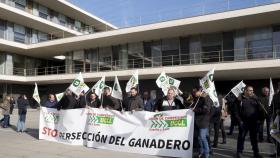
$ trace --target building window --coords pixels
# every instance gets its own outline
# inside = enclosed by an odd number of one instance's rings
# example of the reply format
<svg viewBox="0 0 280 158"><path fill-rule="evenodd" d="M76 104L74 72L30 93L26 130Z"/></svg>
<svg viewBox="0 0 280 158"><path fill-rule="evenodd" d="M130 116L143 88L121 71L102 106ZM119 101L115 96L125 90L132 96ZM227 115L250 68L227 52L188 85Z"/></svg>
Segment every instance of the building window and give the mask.
<svg viewBox="0 0 280 158"><path fill-rule="evenodd" d="M39 41L39 42L43 42L48 40L48 34L46 33L40 32L38 33Z"/></svg>
<svg viewBox="0 0 280 158"><path fill-rule="evenodd" d="M18 25L14 24L14 41L22 43L25 43L25 27Z"/></svg>
<svg viewBox="0 0 280 158"><path fill-rule="evenodd" d="M26 4L26 0L15 0L15 7L22 10L25 10Z"/></svg>
<svg viewBox="0 0 280 158"><path fill-rule="evenodd" d="M6 23L5 21L1 20L0 21L0 38L4 39L5 37Z"/></svg>
<svg viewBox="0 0 280 158"><path fill-rule="evenodd" d="M66 25L66 17L64 15L60 14L59 15L59 23L64 26Z"/></svg>
<svg viewBox="0 0 280 158"><path fill-rule="evenodd" d="M265 28L261 28L251 29L247 30L247 42L248 40L247 47L248 45L247 58L250 59L271 58L272 58L273 54L273 50L272 46L273 42L272 39L272 28L268 27L263 27Z"/></svg>
<svg viewBox="0 0 280 158"><path fill-rule="evenodd" d="M275 25L277 26L273 26L273 47L274 57L275 57L279 58L280 56L280 25Z"/></svg>
<svg viewBox="0 0 280 158"><path fill-rule="evenodd" d="M45 7L41 5L39 5L39 16L45 19L48 19L48 15L49 17L48 12L48 8Z"/></svg>
<svg viewBox="0 0 280 158"><path fill-rule="evenodd" d="M214 62L219 62L221 60L222 52L221 54L222 46L222 34L220 33L216 33L218 34L212 34L202 35L201 38L202 50L201 55L202 55L201 59L203 63Z"/></svg>
<svg viewBox="0 0 280 158"><path fill-rule="evenodd" d="M180 41L179 43L179 38L171 38L169 39L163 39L162 42L162 64L163 66L172 65L178 65L180 63L179 60L180 59L179 54L179 47Z"/></svg>

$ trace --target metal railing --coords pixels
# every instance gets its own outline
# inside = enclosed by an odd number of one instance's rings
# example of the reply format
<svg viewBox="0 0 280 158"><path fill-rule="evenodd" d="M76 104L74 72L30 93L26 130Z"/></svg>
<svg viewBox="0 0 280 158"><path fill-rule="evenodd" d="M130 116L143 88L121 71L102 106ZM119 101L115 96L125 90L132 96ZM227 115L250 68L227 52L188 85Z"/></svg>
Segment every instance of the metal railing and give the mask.
<svg viewBox="0 0 280 158"><path fill-rule="evenodd" d="M273 45L275 46L249 48L228 50L215 51L205 52L197 52L186 54L170 55L166 56L146 57L140 57L132 59L122 60L113 60L109 62L91 62L93 63L85 62L82 64L77 64L47 67L27 69L23 68L14 68L12 74L20 76L32 76L51 75L68 74L72 74L80 72L100 72L124 70L135 69L140 69L161 67L187 65L209 64L218 63L238 62L247 61L265 60L274 59L280 59L280 45Z"/></svg>
<svg viewBox="0 0 280 158"><path fill-rule="evenodd" d="M229 11L247 8L254 7L276 3L280 3L280 0L207 0L202 3L192 4L187 7L162 10L151 13L145 15L128 17L123 18L123 17L109 17L105 20L120 28L125 28L155 23L167 21L172 20L185 18L198 16L211 14ZM50 18L46 20L48 20L66 27L79 32L83 34L89 34L99 32L109 31L113 30L111 27L105 24L97 24L84 27L77 27L72 24L66 24L64 25L59 22L59 20L56 22ZM71 35L66 31L58 31L49 33L49 40L55 40L55 39L71 37ZM5 2L7 1L0 0L0 2L4 3L10 6L14 6ZM32 11L28 11L28 8L23 11L25 11L33 15ZM98 30L95 28L104 28Z"/></svg>

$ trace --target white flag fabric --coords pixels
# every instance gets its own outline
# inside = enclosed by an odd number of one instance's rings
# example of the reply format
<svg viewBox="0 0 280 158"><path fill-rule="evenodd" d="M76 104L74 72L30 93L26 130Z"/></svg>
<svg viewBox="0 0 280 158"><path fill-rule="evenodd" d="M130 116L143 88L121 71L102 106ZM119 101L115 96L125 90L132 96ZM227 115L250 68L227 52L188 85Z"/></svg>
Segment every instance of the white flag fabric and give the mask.
<svg viewBox="0 0 280 158"><path fill-rule="evenodd" d="M85 146L85 147L111 150L116 151L168 157L193 158L193 141L194 119L194 114L192 110L188 109L164 111L156 113L157 112L138 111L131 114L131 112L125 112L121 113L115 110L110 110L95 108L86 108L63 110L58 111L57 109L43 107L40 112L39 139L71 145Z"/></svg>
<svg viewBox="0 0 280 158"><path fill-rule="evenodd" d="M177 94L182 92L179 89L179 88L181 81L178 80L173 78L166 75L165 72L162 72L158 78L157 77L156 83L159 88L161 88L165 96L166 95L167 95L168 90L170 87L174 87L174 89L176 93Z"/></svg>
<svg viewBox="0 0 280 158"><path fill-rule="evenodd" d="M166 74L164 73L166 72L162 72L158 78L157 77L156 83L159 88L166 87L170 86L168 84L168 78Z"/></svg>
<svg viewBox="0 0 280 158"><path fill-rule="evenodd" d="M215 68L214 68L210 70L203 78L199 80L200 84L203 89L204 92L207 93L213 102L213 104L215 107L219 107L219 103L216 91L214 82L213 80Z"/></svg>
<svg viewBox="0 0 280 158"><path fill-rule="evenodd" d="M115 79L112 92L111 96L118 99L122 100L123 99L122 92L119 82L117 76L115 76Z"/></svg>
<svg viewBox="0 0 280 158"><path fill-rule="evenodd" d="M271 106L272 100L275 92L274 91L273 83L271 77L270 79L270 88L269 101L269 106Z"/></svg>
<svg viewBox="0 0 280 158"><path fill-rule="evenodd" d="M244 89L246 86L246 85L243 81L243 79L241 82L237 84L234 88L233 87L231 91L237 98L242 92L243 94Z"/></svg>
<svg viewBox="0 0 280 158"><path fill-rule="evenodd" d="M131 88L136 87L137 87L138 83L139 85L138 76L138 70L136 70L130 79L127 83L126 88L126 92L130 92Z"/></svg>
<svg viewBox="0 0 280 158"><path fill-rule="evenodd" d="M101 76L103 77L91 88L95 90L95 93L99 98L100 99L103 92L103 90L105 86L105 76Z"/></svg>
<svg viewBox="0 0 280 158"><path fill-rule="evenodd" d="M75 95L79 96L82 92L86 93L89 89L89 88L84 82L84 80L82 76L81 71L78 76L76 78L71 84L69 88Z"/></svg>
<svg viewBox="0 0 280 158"><path fill-rule="evenodd" d="M201 79L200 80L200 84L203 89L204 92L209 93L210 90L214 88L215 88L213 80L214 72L215 69L214 68L212 69Z"/></svg>
<svg viewBox="0 0 280 158"><path fill-rule="evenodd" d="M35 83L35 89L34 87L33 97L36 101L39 105L40 103L40 99L38 89L37 83Z"/></svg>
<svg viewBox="0 0 280 158"><path fill-rule="evenodd" d="M64 96L64 92L56 94L55 94L57 102L59 102L62 98Z"/></svg>

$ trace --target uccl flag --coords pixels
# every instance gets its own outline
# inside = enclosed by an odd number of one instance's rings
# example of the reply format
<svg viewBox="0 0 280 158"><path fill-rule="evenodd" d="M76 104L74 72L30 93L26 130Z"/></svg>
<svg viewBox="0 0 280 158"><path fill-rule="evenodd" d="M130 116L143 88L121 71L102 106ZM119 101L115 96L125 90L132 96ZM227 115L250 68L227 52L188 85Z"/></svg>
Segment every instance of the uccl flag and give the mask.
<svg viewBox="0 0 280 158"><path fill-rule="evenodd" d="M111 96L118 99L122 100L123 99L122 92L119 82L117 76L115 76L115 79L112 92Z"/></svg>
<svg viewBox="0 0 280 158"><path fill-rule="evenodd" d="M270 77L270 88L269 101L269 106L271 106L272 101L274 94L274 90L272 80Z"/></svg>
<svg viewBox="0 0 280 158"><path fill-rule="evenodd" d="M82 92L86 93L89 89L89 88L84 82L84 80L82 76L81 72L80 72L76 79L73 81L69 88L75 95L79 96Z"/></svg>
<svg viewBox="0 0 280 158"><path fill-rule="evenodd" d="M233 87L231 91L237 98L242 92L243 94L244 89L246 86L246 85L243 81L243 79L241 82L237 84L234 88Z"/></svg>
<svg viewBox="0 0 280 158"><path fill-rule="evenodd" d="M161 88L165 96L166 95L167 95L168 90L170 87L174 87L176 89L174 90L180 92L179 88L181 81L178 80L173 78L166 75L165 72L162 72L158 78L157 77L156 83L159 88Z"/></svg>
<svg viewBox="0 0 280 158"><path fill-rule="evenodd" d="M128 92L132 89L130 88L137 87L138 83L139 85L138 76L138 70L136 70L130 79L127 83L126 88L126 92Z"/></svg>
<svg viewBox="0 0 280 158"><path fill-rule="evenodd" d="M213 80L215 68L212 69L199 81L201 86L202 87L204 92L207 93L213 102L214 106L217 107L219 106L219 103L216 91L214 82Z"/></svg>
<svg viewBox="0 0 280 158"><path fill-rule="evenodd" d="M40 104L40 99L38 89L37 83L35 83L34 93L33 94L33 98L38 102L36 103Z"/></svg>
<svg viewBox="0 0 280 158"><path fill-rule="evenodd" d="M103 77L91 88L95 90L95 94L98 95L98 96L100 99L103 92L103 90L105 86L105 76L101 76Z"/></svg>

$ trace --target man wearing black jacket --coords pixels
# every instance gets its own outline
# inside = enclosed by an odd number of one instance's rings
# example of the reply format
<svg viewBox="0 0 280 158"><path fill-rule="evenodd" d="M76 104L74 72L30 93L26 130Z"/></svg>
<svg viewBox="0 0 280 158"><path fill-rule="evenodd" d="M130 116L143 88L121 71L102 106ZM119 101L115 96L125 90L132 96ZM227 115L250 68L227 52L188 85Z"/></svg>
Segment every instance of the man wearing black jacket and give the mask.
<svg viewBox="0 0 280 158"><path fill-rule="evenodd" d="M104 93L101 99L101 106L106 109L119 110L121 110L120 101L118 99L114 98L111 96L111 92L109 87L105 87L104 89Z"/></svg>
<svg viewBox="0 0 280 158"><path fill-rule="evenodd" d="M254 94L253 87L251 86L246 86L244 92L245 93L241 95L239 99L240 102L237 110L236 117L240 125L237 144L237 158L240 158L244 148L244 143L247 132L249 131L250 138L252 147L254 154L254 158L262 158L262 157L259 153L258 142L257 138L258 128L258 123L263 120L265 116L263 115L265 114L264 109L260 103L258 99Z"/></svg>
<svg viewBox="0 0 280 158"><path fill-rule="evenodd" d="M184 105L182 103L179 99L175 98L175 93L174 88L173 90L172 88L168 90L167 96L163 97L163 98L158 100L155 105L155 111L166 111L170 110L183 109Z"/></svg>

